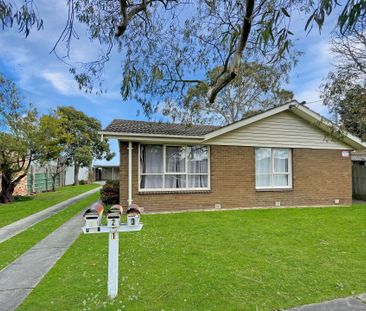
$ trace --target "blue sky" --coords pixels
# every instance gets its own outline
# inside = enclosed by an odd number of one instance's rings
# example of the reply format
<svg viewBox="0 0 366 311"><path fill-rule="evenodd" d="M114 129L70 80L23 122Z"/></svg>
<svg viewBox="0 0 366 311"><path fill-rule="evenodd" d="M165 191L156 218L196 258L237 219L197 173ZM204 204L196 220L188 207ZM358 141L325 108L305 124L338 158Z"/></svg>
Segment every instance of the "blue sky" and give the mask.
<svg viewBox="0 0 366 311"><path fill-rule="evenodd" d="M49 53L63 28L67 15L66 1L62 0L52 1L52 6L48 0L37 1L40 13L44 20L44 30L31 32L30 36L26 39L14 29L0 30L0 71L16 82L25 98L35 106L42 113L46 113L51 109L61 105L71 105L91 116L98 118L105 127L113 118L144 120L144 115L138 115L139 106L136 102L130 101L124 102L119 94L121 77L121 55L116 52L112 54L111 60L107 65L103 76L104 84L107 88L108 93L101 95L86 94L78 89L77 85L68 71L69 67ZM307 36L304 30L305 18L299 15L293 19L295 34L297 41L296 47L305 54L300 58L298 64L292 71L288 89L294 91L297 101L315 102L307 106L324 115L328 115L326 108L319 101L319 86L331 67L331 58L329 46L329 32L334 29L336 22L335 17L328 19L321 36L316 28ZM101 47L90 42L86 37L84 29L80 28L78 32L80 40L74 42L71 52L71 62L76 63L95 59ZM117 153L118 149L116 142L111 141L111 148ZM117 164L119 160L116 156L109 164Z"/></svg>

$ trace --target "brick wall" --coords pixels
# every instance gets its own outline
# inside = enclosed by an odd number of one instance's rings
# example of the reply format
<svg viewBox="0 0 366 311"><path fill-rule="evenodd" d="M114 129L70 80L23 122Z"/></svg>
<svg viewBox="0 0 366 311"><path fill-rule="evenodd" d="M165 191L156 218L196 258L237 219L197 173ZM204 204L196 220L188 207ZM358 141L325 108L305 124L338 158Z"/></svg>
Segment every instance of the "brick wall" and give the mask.
<svg viewBox="0 0 366 311"><path fill-rule="evenodd" d="M211 146L210 152L211 160L211 191L204 193L138 193L138 144L133 143L133 178L132 182L134 203L144 207L146 211L213 208L216 203L220 203L222 208L255 207L275 206L275 201L280 201L282 206L290 206L333 205L335 199L339 199L341 204L351 204L352 192L351 158L343 158L339 150L292 149L292 163L293 189L285 191L255 191L255 148L251 147L229 146ZM127 206L128 156L127 143L120 142L120 184L121 202L122 206Z"/></svg>
<svg viewBox="0 0 366 311"><path fill-rule="evenodd" d="M28 194L27 189L27 176L25 176L19 183L16 187L13 194L16 195L26 195Z"/></svg>
<svg viewBox="0 0 366 311"><path fill-rule="evenodd" d="M27 177L25 176L19 183L15 188L13 195L27 195ZM1 189L1 173L0 175L0 191Z"/></svg>

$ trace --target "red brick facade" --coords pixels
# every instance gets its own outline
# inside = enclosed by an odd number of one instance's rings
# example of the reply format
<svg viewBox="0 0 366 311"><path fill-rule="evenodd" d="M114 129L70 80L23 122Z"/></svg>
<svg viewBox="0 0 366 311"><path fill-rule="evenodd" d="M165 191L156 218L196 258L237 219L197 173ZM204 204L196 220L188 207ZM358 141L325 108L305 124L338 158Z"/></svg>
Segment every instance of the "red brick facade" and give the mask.
<svg viewBox="0 0 366 311"><path fill-rule="evenodd" d="M207 192L171 193L138 193L138 143L133 143L133 177L132 181L133 195L133 202L144 207L146 211L161 211L214 208L215 204L221 204L221 208L260 207L268 207L275 206L276 202L280 202L281 206L300 206L333 205L337 199L341 205L350 205L352 200L352 192L351 159L342 157L342 150L292 149L292 175L293 185L292 189L284 191L255 191L255 147L227 146L210 146L211 190ZM127 143L120 142L120 184L121 202L122 206L127 206L128 182L128 156Z"/></svg>
<svg viewBox="0 0 366 311"><path fill-rule="evenodd" d="M25 176L19 183L15 188L13 195L21 195L23 196L28 194L27 187L27 176ZM0 174L0 191L1 189L1 172Z"/></svg>

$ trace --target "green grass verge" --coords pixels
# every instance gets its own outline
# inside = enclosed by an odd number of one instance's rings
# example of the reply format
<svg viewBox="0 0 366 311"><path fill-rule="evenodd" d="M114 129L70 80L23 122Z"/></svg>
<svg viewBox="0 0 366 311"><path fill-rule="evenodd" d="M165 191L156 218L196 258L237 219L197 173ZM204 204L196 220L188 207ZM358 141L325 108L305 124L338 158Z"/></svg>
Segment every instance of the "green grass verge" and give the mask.
<svg viewBox="0 0 366 311"><path fill-rule="evenodd" d="M366 272L365 268L366 250L366 206L355 206L348 208L299 209L283 209L154 215L143 215L144 228L141 232L122 234L120 240L120 279L119 295L113 302L107 299L107 257L108 235L82 235L21 305L20 310L212 310L276 310L366 292Z"/></svg>
<svg viewBox="0 0 366 311"><path fill-rule="evenodd" d="M40 222L23 232L0 244L0 270L4 268L18 257L59 227L68 220L81 211L85 209L99 198L99 193L95 193L80 201L70 206L64 210Z"/></svg>
<svg viewBox="0 0 366 311"><path fill-rule="evenodd" d="M82 193L93 189L101 185L95 184L89 184L87 185L71 186L67 186L59 189L55 192L46 192L35 195L34 199L30 201L18 202L14 202L6 204L0 204L0 228L11 223L15 221L23 218L40 211L51 206L66 200Z"/></svg>

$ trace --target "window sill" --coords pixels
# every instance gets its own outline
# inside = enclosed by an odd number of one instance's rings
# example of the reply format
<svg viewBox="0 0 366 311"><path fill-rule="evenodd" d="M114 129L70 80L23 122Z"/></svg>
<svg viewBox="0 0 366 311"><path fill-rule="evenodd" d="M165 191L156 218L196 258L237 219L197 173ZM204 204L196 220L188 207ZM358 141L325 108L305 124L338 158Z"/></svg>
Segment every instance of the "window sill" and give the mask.
<svg viewBox="0 0 366 311"><path fill-rule="evenodd" d="M152 190L147 190L149 191L140 191L136 194L141 195L150 195L169 194L200 194L211 193L211 190L178 190L160 191L161 190L156 191Z"/></svg>
<svg viewBox="0 0 366 311"><path fill-rule="evenodd" d="M293 188L260 188L255 190L257 191L255 192L289 192L293 191Z"/></svg>

